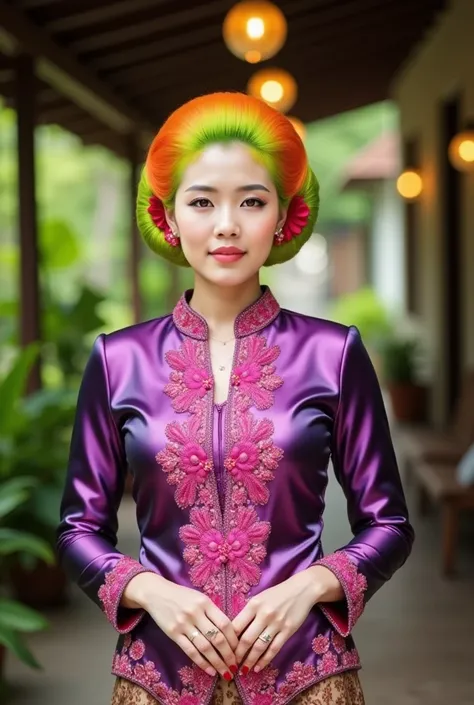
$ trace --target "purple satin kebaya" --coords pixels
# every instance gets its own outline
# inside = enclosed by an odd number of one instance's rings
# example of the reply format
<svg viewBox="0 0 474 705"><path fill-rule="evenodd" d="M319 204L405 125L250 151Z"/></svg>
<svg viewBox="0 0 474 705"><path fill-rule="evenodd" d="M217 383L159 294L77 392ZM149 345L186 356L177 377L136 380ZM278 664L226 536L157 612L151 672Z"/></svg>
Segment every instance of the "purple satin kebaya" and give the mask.
<svg viewBox="0 0 474 705"><path fill-rule="evenodd" d="M217 679L199 669L144 611L120 608L121 595L130 579L141 571L153 571L178 584L202 591L232 619L250 598L318 562L337 575L346 593L343 602L317 605L264 671L234 677L245 705L283 705L307 687L331 675L361 666L350 632L368 600L407 559L414 540L377 378L357 330L282 309L266 288L257 302L240 314L235 323L236 345L229 394L225 405L214 405L207 323L188 305L190 293L184 294L172 314L97 338L80 389L57 545L63 562L80 587L101 607L120 635L113 663L112 673L137 683L165 705L208 705ZM321 532L330 459L345 494L354 538L340 550L323 558ZM132 473L141 542L139 562L116 550L117 512L123 491L127 466Z"/></svg>

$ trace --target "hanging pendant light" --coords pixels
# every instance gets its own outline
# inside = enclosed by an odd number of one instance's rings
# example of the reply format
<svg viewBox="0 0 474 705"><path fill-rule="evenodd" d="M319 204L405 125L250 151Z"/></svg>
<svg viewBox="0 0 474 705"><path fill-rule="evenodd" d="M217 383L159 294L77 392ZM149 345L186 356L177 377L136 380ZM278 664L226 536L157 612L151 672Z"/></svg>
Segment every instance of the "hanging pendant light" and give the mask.
<svg viewBox="0 0 474 705"><path fill-rule="evenodd" d="M458 133L450 142L448 150L448 155L451 163L457 170L467 172L474 171L474 126L470 123L466 129Z"/></svg>
<svg viewBox="0 0 474 705"><path fill-rule="evenodd" d="M411 201L417 200L423 191L423 181L421 173L418 169L409 168L403 171L398 178L396 184L398 193L406 200Z"/></svg>
<svg viewBox="0 0 474 705"><path fill-rule="evenodd" d="M269 68L257 71L251 78L248 84L247 89L248 93L253 96L263 100L276 109L284 113L288 112L296 102L297 96L297 85L295 80L290 73L282 69L276 68Z"/></svg>
<svg viewBox="0 0 474 705"><path fill-rule="evenodd" d="M276 55L286 41L287 31L287 23L284 15L279 8L267 0L243 0L235 5L226 15L223 26L223 36L228 49L237 57L250 63L257 63L268 59Z"/></svg>

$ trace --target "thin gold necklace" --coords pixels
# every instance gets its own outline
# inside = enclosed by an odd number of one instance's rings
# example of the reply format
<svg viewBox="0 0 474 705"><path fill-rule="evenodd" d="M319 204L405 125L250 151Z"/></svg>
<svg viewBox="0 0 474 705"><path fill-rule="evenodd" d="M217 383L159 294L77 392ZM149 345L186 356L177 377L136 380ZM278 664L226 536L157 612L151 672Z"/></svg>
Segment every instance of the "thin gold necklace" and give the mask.
<svg viewBox="0 0 474 705"><path fill-rule="evenodd" d="M220 343L225 346L226 345L230 342L234 341L235 340L235 336L225 341L220 340L210 335L210 338Z"/></svg>

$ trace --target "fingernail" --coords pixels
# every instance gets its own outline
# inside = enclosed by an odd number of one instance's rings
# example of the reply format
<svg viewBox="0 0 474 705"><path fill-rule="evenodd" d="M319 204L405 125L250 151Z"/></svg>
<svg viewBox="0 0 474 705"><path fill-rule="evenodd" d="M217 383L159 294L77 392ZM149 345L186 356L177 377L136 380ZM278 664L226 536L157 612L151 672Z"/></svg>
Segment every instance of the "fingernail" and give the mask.
<svg viewBox="0 0 474 705"><path fill-rule="evenodd" d="M223 676L227 681L231 681L233 678L232 674L228 671L226 671L223 675Z"/></svg>
<svg viewBox="0 0 474 705"><path fill-rule="evenodd" d="M235 675L238 671L238 666L235 664L233 664L229 666L231 672Z"/></svg>
<svg viewBox="0 0 474 705"><path fill-rule="evenodd" d="M261 667L258 665L254 667L254 672L257 673L261 670Z"/></svg>
<svg viewBox="0 0 474 705"><path fill-rule="evenodd" d="M205 672L210 676L215 676L216 672L213 668L209 667L205 669Z"/></svg>
<svg viewBox="0 0 474 705"><path fill-rule="evenodd" d="M241 670L241 674L244 676L246 676L250 669L249 668L247 665L244 665Z"/></svg>

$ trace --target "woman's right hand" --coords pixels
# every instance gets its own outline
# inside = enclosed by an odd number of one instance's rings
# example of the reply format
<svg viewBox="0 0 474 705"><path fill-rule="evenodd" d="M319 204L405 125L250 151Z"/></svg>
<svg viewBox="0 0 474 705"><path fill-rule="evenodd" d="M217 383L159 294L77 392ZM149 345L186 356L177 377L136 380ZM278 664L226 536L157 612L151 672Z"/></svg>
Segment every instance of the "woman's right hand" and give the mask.
<svg viewBox="0 0 474 705"><path fill-rule="evenodd" d="M203 593L174 583L154 573L149 572L136 575L127 585L122 597L121 605L130 608L143 608L148 612L155 622L196 664L210 675L215 675L216 670L228 681L238 669L234 653L239 643L230 619ZM206 638L205 633L215 628L219 632L213 637ZM199 634L191 641L192 633L197 630Z"/></svg>

